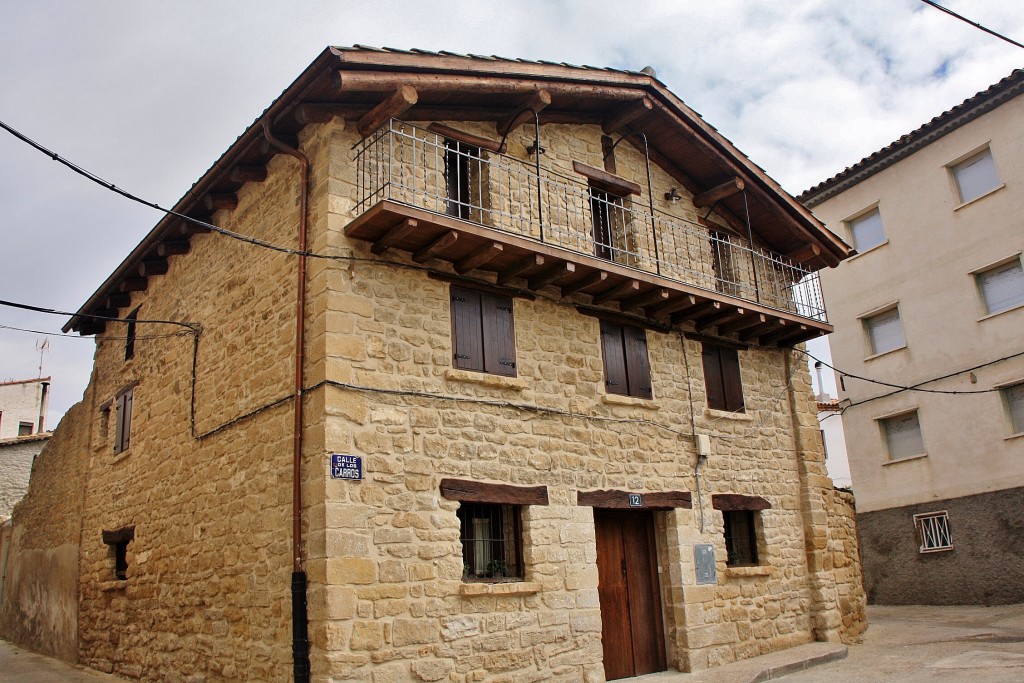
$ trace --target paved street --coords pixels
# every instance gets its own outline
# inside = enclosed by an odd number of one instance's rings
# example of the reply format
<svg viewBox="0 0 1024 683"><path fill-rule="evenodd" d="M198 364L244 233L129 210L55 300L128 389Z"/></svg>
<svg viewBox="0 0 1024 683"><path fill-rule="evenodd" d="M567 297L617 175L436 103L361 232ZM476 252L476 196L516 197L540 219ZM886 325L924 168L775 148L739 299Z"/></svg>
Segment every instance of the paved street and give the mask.
<svg viewBox="0 0 1024 683"><path fill-rule="evenodd" d="M695 674L663 673L636 679L648 683L753 683L770 679L791 683L1013 683L1024 681L1024 605L990 607L868 607L870 626L862 644L850 646L847 657L841 659L843 647L830 644L816 643ZM0 681L24 683L115 683L123 680L116 677L82 670L22 649L0 640ZM790 674L784 673L822 660L833 661Z"/></svg>

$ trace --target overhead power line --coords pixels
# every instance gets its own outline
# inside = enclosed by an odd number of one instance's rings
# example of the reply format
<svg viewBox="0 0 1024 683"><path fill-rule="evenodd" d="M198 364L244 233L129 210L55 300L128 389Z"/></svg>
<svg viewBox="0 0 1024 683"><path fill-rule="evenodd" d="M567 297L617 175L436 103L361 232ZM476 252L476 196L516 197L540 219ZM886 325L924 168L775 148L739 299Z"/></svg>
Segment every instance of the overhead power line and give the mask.
<svg viewBox="0 0 1024 683"><path fill-rule="evenodd" d="M985 32L1017 47L1024 48L1024 44L1022 44L965 17L931 0L920 0L930 6L954 17Z"/></svg>
<svg viewBox="0 0 1024 683"><path fill-rule="evenodd" d="M133 319L77 313L73 313L42 307L10 301L0 300L0 306L8 307L53 315L58 315L67 317L73 316L109 322L128 322L158 324L170 324L184 327L193 332L199 331L199 324L170 320L148 319Z"/></svg>

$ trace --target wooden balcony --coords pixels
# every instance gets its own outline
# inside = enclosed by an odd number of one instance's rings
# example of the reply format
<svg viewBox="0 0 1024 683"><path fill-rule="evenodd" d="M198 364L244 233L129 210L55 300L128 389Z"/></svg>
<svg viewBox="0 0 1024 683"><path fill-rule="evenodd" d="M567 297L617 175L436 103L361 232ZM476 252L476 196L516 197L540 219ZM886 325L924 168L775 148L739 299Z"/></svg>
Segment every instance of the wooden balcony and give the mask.
<svg viewBox="0 0 1024 683"><path fill-rule="evenodd" d="M410 253L414 262L448 261L459 275L475 270L495 273L498 283L536 291L554 287L562 297L586 294L591 306L643 317L663 326L692 322L697 331L712 331L762 345L791 345L829 332L816 275L782 257L670 216L636 210L620 197L565 177L506 156L447 142L443 136L394 120L364 142L356 157L360 171L358 217L344 229L347 236L372 243L371 251L379 255L392 248Z"/></svg>

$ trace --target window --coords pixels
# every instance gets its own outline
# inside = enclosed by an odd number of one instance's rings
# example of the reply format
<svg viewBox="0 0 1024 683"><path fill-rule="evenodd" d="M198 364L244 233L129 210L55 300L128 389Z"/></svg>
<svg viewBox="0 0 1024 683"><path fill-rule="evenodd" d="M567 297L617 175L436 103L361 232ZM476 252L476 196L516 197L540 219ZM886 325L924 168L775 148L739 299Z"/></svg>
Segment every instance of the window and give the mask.
<svg viewBox="0 0 1024 683"><path fill-rule="evenodd" d="M1000 183L992 155L988 148L950 167L959 193L961 203L966 203L998 187Z"/></svg>
<svg viewBox="0 0 1024 683"><path fill-rule="evenodd" d="M130 431L131 423L134 387L131 387L117 396L115 400L115 433L114 452L119 453L128 449L130 445Z"/></svg>
<svg viewBox="0 0 1024 683"><path fill-rule="evenodd" d="M522 579L521 517L520 506L511 504L463 503L457 512L460 523L460 538L463 549L464 579Z"/></svg>
<svg viewBox="0 0 1024 683"><path fill-rule="evenodd" d="M947 511L914 514L914 523L917 530L920 544L919 553L927 553L953 549Z"/></svg>
<svg viewBox="0 0 1024 683"><path fill-rule="evenodd" d="M702 352L707 408L735 412L745 411L739 364L738 353L735 349L704 343Z"/></svg>
<svg viewBox="0 0 1024 683"><path fill-rule="evenodd" d="M1012 260L976 274L976 280L984 302L986 314L993 314L1019 306L1024 305L1024 273L1019 255Z"/></svg>
<svg viewBox="0 0 1024 683"><path fill-rule="evenodd" d="M480 148L449 138L445 138L445 180L447 191L446 214L469 220L484 207L483 178L485 165Z"/></svg>
<svg viewBox="0 0 1024 683"><path fill-rule="evenodd" d="M459 501L460 505L456 513L459 521L463 558L464 579L485 580L522 580L525 576L523 560L522 512L525 506L548 505L547 486L526 487L446 478L440 481L440 493L445 499Z"/></svg>
<svg viewBox="0 0 1024 683"><path fill-rule="evenodd" d="M126 316L127 321L127 327L124 357L126 361L134 358L134 347L136 339L136 319L140 308L136 308Z"/></svg>
<svg viewBox="0 0 1024 683"><path fill-rule="evenodd" d="M451 303L454 349L453 366L456 368L512 377L516 376L515 345L512 298L452 285L451 290Z"/></svg>
<svg viewBox="0 0 1024 683"><path fill-rule="evenodd" d="M875 208L866 213L849 221L849 227L854 247L862 253L884 242L886 238L884 233L881 216L878 208Z"/></svg>
<svg viewBox="0 0 1024 683"><path fill-rule="evenodd" d="M110 547L110 554L113 560L115 580L126 580L128 567L127 553L128 544L134 539L134 527L125 527L120 529L112 531L103 530L102 535L103 542Z"/></svg>
<svg viewBox="0 0 1024 683"><path fill-rule="evenodd" d="M756 512L752 510L723 511L724 523L724 533L727 552L727 566L754 566L758 564L756 524Z"/></svg>
<svg viewBox="0 0 1024 683"><path fill-rule="evenodd" d="M917 410L891 417L881 419L880 424L884 434L890 460L894 461L924 454L925 450Z"/></svg>
<svg viewBox="0 0 1024 683"><path fill-rule="evenodd" d="M906 346L905 340L898 308L894 307L864 319L864 324L869 338L871 355L877 355Z"/></svg>
<svg viewBox="0 0 1024 683"><path fill-rule="evenodd" d="M770 502L763 497L737 494L712 494L712 508L722 512L724 525L724 537L727 553L727 567L754 566L759 564L759 537L763 537L763 531L759 528L761 524L760 511L772 508Z"/></svg>
<svg viewBox="0 0 1024 683"><path fill-rule="evenodd" d="M630 396L648 399L652 398L652 392L646 335L644 330L603 320L600 325L606 389L608 393Z"/></svg>
<svg viewBox="0 0 1024 683"><path fill-rule="evenodd" d="M18 436L25 436L32 435L34 426L33 422L19 422L18 432Z"/></svg>
<svg viewBox="0 0 1024 683"><path fill-rule="evenodd" d="M616 233L620 231L625 222L625 215L622 204L622 198L598 187L589 186L592 223L592 235L594 242L594 253L596 257L613 261L616 254L625 251L624 245L616 243Z"/></svg>
<svg viewBox="0 0 1024 683"><path fill-rule="evenodd" d="M1020 383L1012 386L1004 387L1000 391L1005 402L1011 423L1012 433L1017 434L1024 433L1024 383Z"/></svg>

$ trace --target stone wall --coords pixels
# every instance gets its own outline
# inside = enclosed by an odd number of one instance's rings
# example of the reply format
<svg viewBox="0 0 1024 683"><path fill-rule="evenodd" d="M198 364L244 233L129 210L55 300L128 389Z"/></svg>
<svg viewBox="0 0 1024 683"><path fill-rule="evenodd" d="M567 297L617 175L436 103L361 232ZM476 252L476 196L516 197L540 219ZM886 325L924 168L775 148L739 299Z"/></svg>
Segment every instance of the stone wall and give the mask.
<svg viewBox="0 0 1024 683"><path fill-rule="evenodd" d="M832 573L837 587L839 615L842 621L840 632L841 640L846 643L859 642L861 636L868 626L866 611L867 600L861 561L861 552L854 494L834 488L828 509L829 521L829 550L831 561L828 568Z"/></svg>
<svg viewBox="0 0 1024 683"><path fill-rule="evenodd" d="M868 601L873 604L976 605L1012 604L1024 602L1024 522L1020 512L1024 503L1024 487L858 514L857 519L863 541L863 569ZM921 542L914 524L913 515L947 510L953 549L926 553L919 552Z"/></svg>
<svg viewBox="0 0 1024 683"><path fill-rule="evenodd" d="M74 662L78 660L78 599L79 571L78 557L85 476L89 463L89 422L85 405L79 402L69 410L58 429L34 461L28 494L14 507L9 536L4 551L4 581L0 591L0 634L6 639L27 648Z"/></svg>

